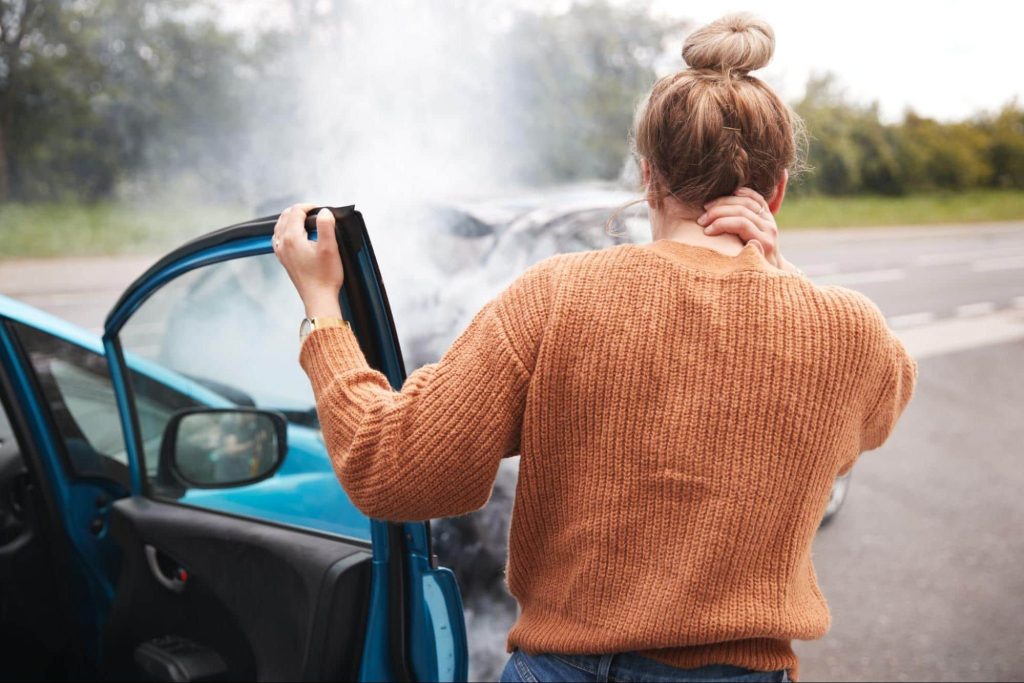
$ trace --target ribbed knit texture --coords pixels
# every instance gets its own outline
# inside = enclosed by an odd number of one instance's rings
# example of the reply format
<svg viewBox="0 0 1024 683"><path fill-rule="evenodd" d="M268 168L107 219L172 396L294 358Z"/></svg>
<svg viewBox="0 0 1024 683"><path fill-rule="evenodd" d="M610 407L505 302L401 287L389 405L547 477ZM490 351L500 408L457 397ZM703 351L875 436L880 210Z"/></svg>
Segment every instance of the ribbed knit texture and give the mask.
<svg viewBox="0 0 1024 683"><path fill-rule="evenodd" d="M414 371L400 392L391 391L385 377L369 368L349 328L314 330L299 355L313 386L326 444L339 479L355 505L371 517L399 521L460 515L479 508L488 500L501 457L522 454L509 541L507 585L522 607L506 645L532 653L604 653L633 650L669 665L690 668L716 663L799 674L791 639L819 639L831 621L811 564L811 545L835 477L851 467L860 453L882 445L912 395L917 368L873 302L849 289L816 286L804 276L778 271L750 244L735 256L665 240L550 258L530 269L481 310L440 361Z"/></svg>

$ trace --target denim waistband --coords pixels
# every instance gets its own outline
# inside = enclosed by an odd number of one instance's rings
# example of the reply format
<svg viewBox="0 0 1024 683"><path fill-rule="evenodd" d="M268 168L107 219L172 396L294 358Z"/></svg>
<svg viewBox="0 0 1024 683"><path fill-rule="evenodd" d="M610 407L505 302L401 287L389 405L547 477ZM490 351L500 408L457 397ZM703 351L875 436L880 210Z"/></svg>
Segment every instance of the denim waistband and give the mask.
<svg viewBox="0 0 1024 683"><path fill-rule="evenodd" d="M680 669L631 652L621 652L602 655L570 654L559 654L549 653L550 656L566 664L589 674L597 676L599 680L607 680L608 676L616 678L616 673L628 671L633 672L640 669L650 676L661 677L668 681L678 680ZM687 670L694 678L721 679L741 677L750 673L750 669L729 665L715 664Z"/></svg>

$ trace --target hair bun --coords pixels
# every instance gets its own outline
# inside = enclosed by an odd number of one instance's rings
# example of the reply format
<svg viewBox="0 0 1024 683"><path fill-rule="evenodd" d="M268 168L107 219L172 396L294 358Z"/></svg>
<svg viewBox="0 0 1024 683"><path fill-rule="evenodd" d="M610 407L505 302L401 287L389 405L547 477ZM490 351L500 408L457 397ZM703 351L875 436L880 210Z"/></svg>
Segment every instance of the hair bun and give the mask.
<svg viewBox="0 0 1024 683"><path fill-rule="evenodd" d="M771 26L765 21L749 13L737 13L724 16L692 32L685 41L682 50L682 56L687 65L695 69L706 69L743 75L768 65L774 51L775 37Z"/></svg>

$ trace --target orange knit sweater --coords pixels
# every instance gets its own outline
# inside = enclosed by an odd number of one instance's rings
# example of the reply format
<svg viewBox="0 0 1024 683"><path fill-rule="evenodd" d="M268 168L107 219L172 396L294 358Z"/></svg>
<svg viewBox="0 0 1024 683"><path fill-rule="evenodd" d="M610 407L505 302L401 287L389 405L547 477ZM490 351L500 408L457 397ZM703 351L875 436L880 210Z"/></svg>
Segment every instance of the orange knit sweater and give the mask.
<svg viewBox="0 0 1024 683"><path fill-rule="evenodd" d="M808 278L773 268L752 244L734 256L669 240L552 257L533 267L482 309L441 360L412 372L400 393L391 390L384 376L369 368L349 328L314 330L299 355L315 391L323 433L337 475L354 504L371 517L398 521L453 516L479 509L489 498L500 458L522 454L510 533L507 584L522 610L506 641L508 652L604 653L633 650L669 665L690 668L716 663L798 674L791 639L819 639L831 621L811 563L811 545L835 477L851 467L859 454L885 442L913 392L917 368L874 304L854 290L814 285Z"/></svg>

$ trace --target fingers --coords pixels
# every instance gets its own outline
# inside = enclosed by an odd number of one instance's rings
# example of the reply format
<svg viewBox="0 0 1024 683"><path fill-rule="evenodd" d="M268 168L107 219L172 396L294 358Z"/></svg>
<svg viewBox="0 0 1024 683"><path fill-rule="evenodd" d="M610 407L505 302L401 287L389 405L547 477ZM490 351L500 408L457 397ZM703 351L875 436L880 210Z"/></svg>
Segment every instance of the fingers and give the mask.
<svg viewBox="0 0 1024 683"><path fill-rule="evenodd" d="M705 233L711 235L726 233L734 234L740 237L744 242L755 241L762 242L762 247L766 236L749 218L741 216L726 216L715 219L705 230Z"/></svg>
<svg viewBox="0 0 1024 683"><path fill-rule="evenodd" d="M318 243L326 249L333 251L337 251L335 227L336 223L333 213L328 208L323 208L317 213L316 220L316 224L318 236Z"/></svg>
<svg viewBox="0 0 1024 683"><path fill-rule="evenodd" d="M274 227L273 246L280 259L284 250L308 241L305 231L304 224L307 213L317 205L310 203L300 203L291 206L282 211Z"/></svg>
<svg viewBox="0 0 1024 683"><path fill-rule="evenodd" d="M712 235L728 233L737 235L746 243L753 242L755 246L767 260L775 265L779 266L778 244L779 230L769 206L762 195L748 187L740 187L731 195L720 197L704 205L705 212L697 221L698 225L705 226L705 234Z"/></svg>
<svg viewBox="0 0 1024 683"><path fill-rule="evenodd" d="M316 206L315 204L303 203L294 205L287 210L287 216L284 227L284 238L289 241L293 241L297 242L301 239L304 240L308 239L306 235L304 224L309 211Z"/></svg>
<svg viewBox="0 0 1024 683"><path fill-rule="evenodd" d="M748 187L739 187L734 194L736 196L747 197L752 199L764 206L766 210L770 211L767 201L761 194Z"/></svg>
<svg viewBox="0 0 1024 683"><path fill-rule="evenodd" d="M754 224L758 229L770 232L774 221L765 218L744 204L726 203L719 203L707 210L696 222L700 225L710 228L712 223L721 218L728 217L739 217L747 220ZM706 234L715 234L705 229Z"/></svg>

